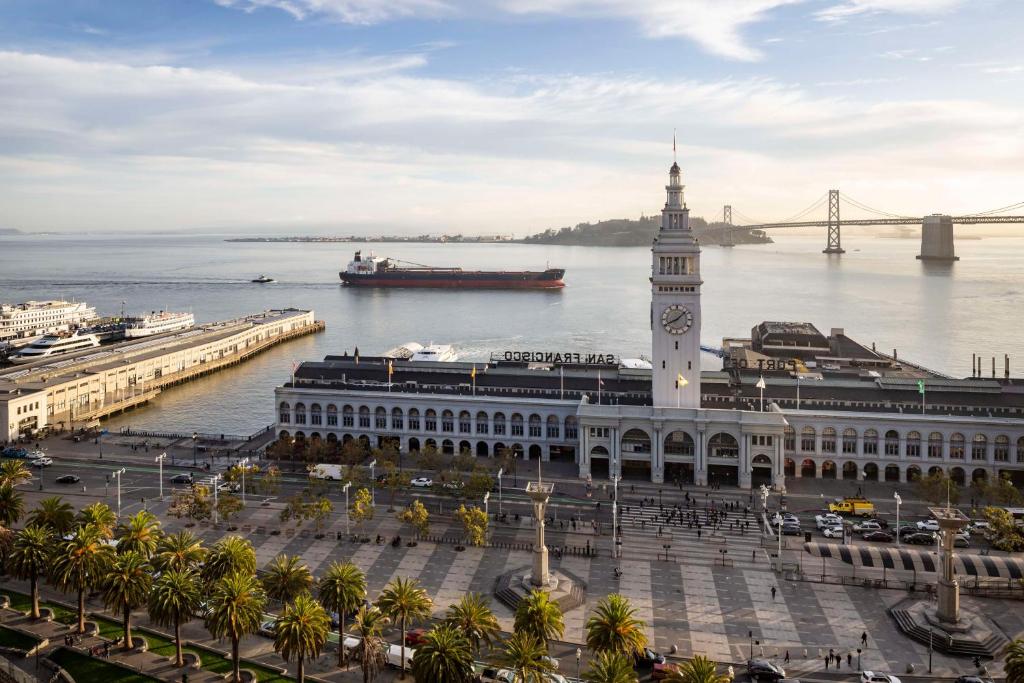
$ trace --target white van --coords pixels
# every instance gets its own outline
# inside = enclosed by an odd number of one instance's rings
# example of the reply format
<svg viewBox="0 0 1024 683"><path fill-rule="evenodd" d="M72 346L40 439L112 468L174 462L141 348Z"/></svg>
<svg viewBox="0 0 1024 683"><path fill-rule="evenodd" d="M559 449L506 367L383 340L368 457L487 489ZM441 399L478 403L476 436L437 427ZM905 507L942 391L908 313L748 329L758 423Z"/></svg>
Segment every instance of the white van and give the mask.
<svg viewBox="0 0 1024 683"><path fill-rule="evenodd" d="M311 468L309 472L309 477L331 481L340 481L343 479L342 466L337 464L332 464L320 463Z"/></svg>
<svg viewBox="0 0 1024 683"><path fill-rule="evenodd" d="M402 646L391 644L387 650L387 661L388 665L394 668L401 668ZM405 670L411 670L412 664L412 659L416 650L407 646L405 649Z"/></svg>

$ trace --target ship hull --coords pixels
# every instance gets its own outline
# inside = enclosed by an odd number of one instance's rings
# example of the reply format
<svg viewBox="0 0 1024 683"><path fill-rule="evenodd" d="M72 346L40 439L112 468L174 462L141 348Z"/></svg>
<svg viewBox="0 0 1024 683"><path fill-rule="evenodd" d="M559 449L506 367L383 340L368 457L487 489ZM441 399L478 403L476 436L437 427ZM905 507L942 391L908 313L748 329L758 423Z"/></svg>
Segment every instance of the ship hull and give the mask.
<svg viewBox="0 0 1024 683"><path fill-rule="evenodd" d="M432 272L428 270L405 272L393 270L371 274L362 274L343 272L338 274L344 285L358 287L420 288L465 289L558 289L564 287L563 277L565 271L558 269L551 269L543 272L474 272L462 271Z"/></svg>

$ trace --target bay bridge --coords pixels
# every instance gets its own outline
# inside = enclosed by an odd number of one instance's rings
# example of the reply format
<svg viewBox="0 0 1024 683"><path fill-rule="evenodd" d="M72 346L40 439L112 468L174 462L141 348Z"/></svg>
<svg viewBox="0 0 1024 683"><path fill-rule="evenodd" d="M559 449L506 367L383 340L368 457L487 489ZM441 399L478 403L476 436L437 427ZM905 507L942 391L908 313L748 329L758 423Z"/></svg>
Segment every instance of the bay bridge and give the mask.
<svg viewBox="0 0 1024 683"><path fill-rule="evenodd" d="M953 238L953 224L1001 224L1024 223L1024 215L1010 215L1014 211L1024 211L1024 201L978 213L959 216L936 214L920 217L905 216L873 208L833 189L820 197L808 207L783 221L773 222L759 221L744 215L730 205L723 207L723 218L726 228L722 246L734 246L733 232L737 231L762 230L788 228L821 227L826 228L826 245L822 252L829 255L846 253L842 246L841 231L844 226L921 225L921 248L917 259L949 262L957 260ZM840 216L842 205L869 217L842 220ZM827 205L827 219L815 220L810 217L817 212L825 210ZM743 222L734 224L734 215Z"/></svg>

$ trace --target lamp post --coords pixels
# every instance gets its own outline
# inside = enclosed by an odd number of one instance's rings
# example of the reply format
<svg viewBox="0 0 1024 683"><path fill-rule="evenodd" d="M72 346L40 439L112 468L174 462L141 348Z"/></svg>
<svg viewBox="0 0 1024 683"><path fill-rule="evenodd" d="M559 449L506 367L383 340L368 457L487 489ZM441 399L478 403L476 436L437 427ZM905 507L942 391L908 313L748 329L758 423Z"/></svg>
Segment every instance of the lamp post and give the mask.
<svg viewBox="0 0 1024 683"><path fill-rule="evenodd" d="M122 467L118 470L113 471L111 475L117 478L117 518L120 519L121 513L121 476L125 473L126 469Z"/></svg>
<svg viewBox="0 0 1024 683"><path fill-rule="evenodd" d="M896 504L896 537L897 547L901 546L900 545L900 508L902 500L898 492L894 492L894 497Z"/></svg>
<svg viewBox="0 0 1024 683"><path fill-rule="evenodd" d="M219 493L218 488L218 483L222 478L222 474L216 474L211 477L211 483L214 494L214 504L213 509L214 525L218 524L219 520L218 515L218 497Z"/></svg>
<svg viewBox="0 0 1024 683"><path fill-rule="evenodd" d="M499 498L498 505L499 503L499 510L498 515L500 516L502 513L502 484L503 468L499 468L496 477L497 477Z"/></svg>
<svg viewBox="0 0 1024 683"><path fill-rule="evenodd" d="M371 506L375 508L375 474L376 458L367 465L370 470L371 478L370 486L371 492Z"/></svg>
<svg viewBox="0 0 1024 683"><path fill-rule="evenodd" d="M160 500L163 501L163 475L162 468L163 462L166 457L166 452L154 458L158 465L159 491Z"/></svg>
<svg viewBox="0 0 1024 683"><path fill-rule="evenodd" d="M616 474L613 478L613 501L612 516L613 538L613 553L616 558L620 557L620 549L618 543L618 534L617 513L618 509L617 502L617 487L621 477L620 475Z"/></svg>
<svg viewBox="0 0 1024 683"><path fill-rule="evenodd" d="M862 650L861 648L857 648L857 667L858 671L861 671L861 656Z"/></svg>
<svg viewBox="0 0 1024 683"><path fill-rule="evenodd" d="M764 483L760 487L760 491L762 503L762 511L765 512L767 511L767 501L770 491L768 487Z"/></svg>
<svg viewBox="0 0 1024 683"><path fill-rule="evenodd" d="M582 654L581 648L577 648L575 653L576 657L576 677L577 683L579 683L580 679L580 665Z"/></svg>
<svg viewBox="0 0 1024 683"><path fill-rule="evenodd" d="M483 500L485 507L485 516L489 518L489 500L490 492L488 491L483 495Z"/></svg>
<svg viewBox="0 0 1024 683"><path fill-rule="evenodd" d="M197 467L198 463L197 462L197 445L198 433L194 431L192 436L193 444L193 467Z"/></svg>
<svg viewBox="0 0 1024 683"><path fill-rule="evenodd" d="M348 480L342 488L345 495L345 502L346 500L345 508L346 536L349 536L350 532L349 517L349 491L352 482Z"/></svg>
<svg viewBox="0 0 1024 683"><path fill-rule="evenodd" d="M238 461L237 465L240 467L241 473L241 485L242 501L244 506L246 500L245 477L246 468L249 462L249 458L247 457Z"/></svg>
<svg viewBox="0 0 1024 683"><path fill-rule="evenodd" d="M800 391L801 377L799 373L797 373L796 378L796 410L800 410Z"/></svg>
<svg viewBox="0 0 1024 683"><path fill-rule="evenodd" d="M753 660L753 643L752 630L748 630L749 647L750 653L749 659Z"/></svg>
<svg viewBox="0 0 1024 683"><path fill-rule="evenodd" d="M779 512L778 525L778 553L777 555L778 569L781 574L782 562L781 550L782 540L782 516Z"/></svg>

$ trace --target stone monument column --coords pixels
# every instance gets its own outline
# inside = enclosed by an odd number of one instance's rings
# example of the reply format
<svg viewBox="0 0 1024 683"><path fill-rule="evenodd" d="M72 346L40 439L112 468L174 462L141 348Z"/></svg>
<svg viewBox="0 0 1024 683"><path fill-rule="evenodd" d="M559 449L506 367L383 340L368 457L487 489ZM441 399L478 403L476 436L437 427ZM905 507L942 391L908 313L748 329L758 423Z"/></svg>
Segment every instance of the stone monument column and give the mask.
<svg viewBox="0 0 1024 683"><path fill-rule="evenodd" d="M937 597L936 616L942 624L957 624L960 619L959 587L954 568L954 547L955 535L968 521L967 517L957 509L949 508L929 508L930 514L938 521L941 549L939 574L937 580Z"/></svg>
<svg viewBox="0 0 1024 683"><path fill-rule="evenodd" d="M548 550L545 543L545 516L547 503L553 490L553 484L544 484L538 476L538 482L528 482L526 490L532 501L536 532L533 553L533 561L530 583L536 587L548 587L550 583L550 578L548 558Z"/></svg>

